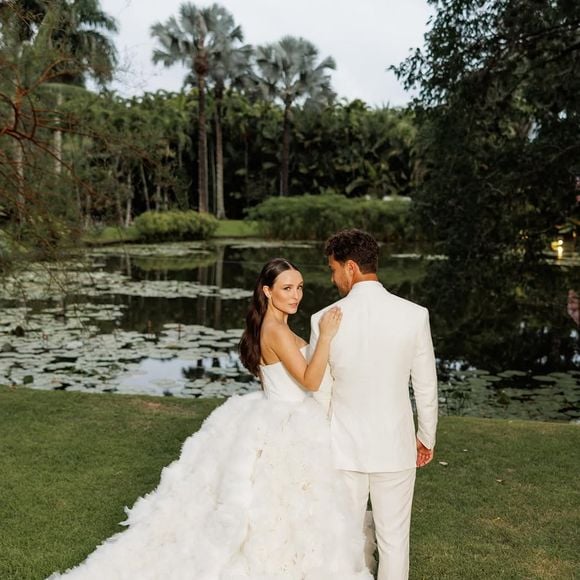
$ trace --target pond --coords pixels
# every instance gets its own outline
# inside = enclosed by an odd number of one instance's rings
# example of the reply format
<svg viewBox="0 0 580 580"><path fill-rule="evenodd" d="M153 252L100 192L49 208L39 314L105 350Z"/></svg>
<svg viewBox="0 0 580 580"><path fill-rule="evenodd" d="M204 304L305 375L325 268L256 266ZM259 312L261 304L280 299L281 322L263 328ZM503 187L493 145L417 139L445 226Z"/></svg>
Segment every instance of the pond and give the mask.
<svg viewBox="0 0 580 580"><path fill-rule="evenodd" d="M260 388L239 362L237 347L251 290L263 263L273 256L284 256L301 267L305 280L305 295L299 313L290 320L295 331L308 340L310 314L339 298L331 283L320 244L225 240L217 242L119 246L87 250L53 263L33 263L14 276L0 281L0 384L26 385L38 389L196 397L223 397ZM580 422L580 357L577 295L580 291L580 262L573 248L539 266L515 269L493 263L452 266L442 257L423 248L382 247L379 279L391 292L429 307L437 359L441 413L448 414Z"/></svg>

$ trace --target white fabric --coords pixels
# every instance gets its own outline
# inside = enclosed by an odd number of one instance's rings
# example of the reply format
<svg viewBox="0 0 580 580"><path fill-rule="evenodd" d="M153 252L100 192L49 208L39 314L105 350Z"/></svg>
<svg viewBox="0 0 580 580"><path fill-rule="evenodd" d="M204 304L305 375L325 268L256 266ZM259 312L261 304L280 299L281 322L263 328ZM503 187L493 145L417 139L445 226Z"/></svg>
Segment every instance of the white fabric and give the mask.
<svg viewBox="0 0 580 580"><path fill-rule="evenodd" d="M407 580L409 572L409 544L411 512L416 470L416 468L403 471L382 473L364 473L349 471L341 471L342 476L349 490L352 503L357 515L358 525L363 526L366 513L367 501L370 493L379 557L379 566L377 580Z"/></svg>
<svg viewBox="0 0 580 580"><path fill-rule="evenodd" d="M231 398L211 414L198 432L187 439L183 446L180 458L164 469L157 489L138 500L128 514L128 529L107 540L80 565L62 576L57 574L49 577L88 580L298 580L373 579L363 564L363 530L354 523L346 487L332 465L328 423L323 409L295 383L282 364L263 366L264 395L260 393Z"/></svg>
<svg viewBox="0 0 580 580"><path fill-rule="evenodd" d="M412 409L408 389L412 379L418 417L417 435L428 449L435 445L438 408L436 371L427 309L389 293L379 282L366 281L355 284L348 295L331 306L339 305L343 314L340 329L330 345L330 368L334 381L334 385L324 384L322 390L314 396L326 404L331 395L331 439L336 468L364 472L392 472L414 468L416 463L416 443ZM312 316L311 350L317 342L319 320L325 309Z"/></svg>

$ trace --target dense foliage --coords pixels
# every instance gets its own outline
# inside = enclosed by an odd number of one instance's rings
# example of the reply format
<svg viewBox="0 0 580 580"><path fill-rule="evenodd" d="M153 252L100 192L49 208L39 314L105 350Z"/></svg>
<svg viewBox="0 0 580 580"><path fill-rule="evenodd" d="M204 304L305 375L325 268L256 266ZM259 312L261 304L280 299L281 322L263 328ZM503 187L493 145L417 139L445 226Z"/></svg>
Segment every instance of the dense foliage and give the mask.
<svg viewBox="0 0 580 580"><path fill-rule="evenodd" d="M381 200L351 199L338 195L306 195L289 198L272 197L249 211L249 217L260 222L263 233L267 236L282 239L302 239L323 240L342 228L360 228L372 233L378 240L391 241L411 238L414 234L410 217L410 202L398 199L385 201Z"/></svg>
<svg viewBox="0 0 580 580"><path fill-rule="evenodd" d="M184 3L179 22L174 18L151 28L160 46L152 56L168 66L179 59L190 64L189 88L179 93L156 92L126 99L105 90L95 93L83 87L88 76L104 84L110 78L117 58L107 33L115 30L115 23L100 10L98 0L53 0L37 4L20 0L0 7L0 184L4 217L21 240L40 222L52 230L77 232L105 224L126 226L145 211L206 209L220 217L243 218L245 210L280 192L291 195L339 192L351 197L411 194L422 172L414 151L415 129L413 114L393 109L369 109L362 101L333 102L327 69L335 65L330 57L319 59L317 49L306 40L290 37L259 47L252 61L253 46L239 44L243 36L229 14L216 5L199 11ZM190 20L198 27L202 16L208 28L190 28ZM204 115L199 114L205 84ZM209 195L206 203L199 194L207 188ZM297 84L293 78L299 71L304 80ZM200 148L200 129L207 144ZM207 177L199 173L207 165ZM291 100L283 97L290 90Z"/></svg>
<svg viewBox="0 0 580 580"><path fill-rule="evenodd" d="M200 209L221 217L242 218L247 210L278 194L293 196L337 193L352 198L412 197L423 235L445 241L445 251L452 259L465 260L489 256L537 256L549 236L572 232L580 225L574 180L580 176L580 4L569 0L549 4L538 0L458 0L453 2L429 1L437 9L424 45L395 70L406 86L420 89L411 109L369 108L362 101L334 101L328 71L336 64L305 39L290 37L256 48L241 44L244 36L231 15L217 4L201 9L184 2L178 16L151 27L159 46L151 57L168 66L180 60L191 66L184 90L178 93L155 92L126 99L107 91L91 92L84 85L90 77L103 87L113 75L117 57L110 36L116 29L114 21L100 9L99 0L17 0L0 5L0 222L9 224L17 238L51 242L102 224L127 226L143 212ZM381 237L397 237L404 226ZM313 237L313 225L300 237Z"/></svg>
<svg viewBox="0 0 580 580"><path fill-rule="evenodd" d="M424 228L431 230L437 238L445 240L447 253L459 259L477 259L486 255L506 255L507 250L519 249L531 258L545 245L545 236L556 234L555 227L569 217L576 202L573 177L580 169L580 6L577 1L504 0L496 2L461 0L450 2L430 1L437 11L425 45L396 70L408 87L419 86L420 95L416 102L419 131L420 155L426 167L426 177L415 197Z"/></svg>
<svg viewBox="0 0 580 580"><path fill-rule="evenodd" d="M140 240L146 242L159 242L176 240L181 241L207 239L215 232L218 222L216 218L208 214L191 211L184 211L146 212L135 218L134 225Z"/></svg>

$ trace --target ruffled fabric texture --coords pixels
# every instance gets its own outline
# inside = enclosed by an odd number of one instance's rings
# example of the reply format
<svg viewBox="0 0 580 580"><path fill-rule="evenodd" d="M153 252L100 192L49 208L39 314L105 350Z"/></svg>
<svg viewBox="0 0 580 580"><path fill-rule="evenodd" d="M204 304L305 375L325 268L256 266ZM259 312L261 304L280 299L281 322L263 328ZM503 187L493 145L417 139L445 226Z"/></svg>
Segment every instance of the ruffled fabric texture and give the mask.
<svg viewBox="0 0 580 580"><path fill-rule="evenodd" d="M324 409L310 397L298 402L268 400L260 392L240 397L232 397L210 415L199 431L185 441L180 458L164 469L157 489L137 501L127 513L127 529L106 540L80 565L64 574L54 574L48 579L87 580L336 580L373 580L363 562L363 533L352 526L346 489L332 464L328 425Z"/></svg>

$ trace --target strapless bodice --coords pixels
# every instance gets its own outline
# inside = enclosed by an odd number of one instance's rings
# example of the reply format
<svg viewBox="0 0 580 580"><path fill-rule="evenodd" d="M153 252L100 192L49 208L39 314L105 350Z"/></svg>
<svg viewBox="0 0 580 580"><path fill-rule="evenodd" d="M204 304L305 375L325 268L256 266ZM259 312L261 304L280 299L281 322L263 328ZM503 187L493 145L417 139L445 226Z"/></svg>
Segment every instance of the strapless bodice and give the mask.
<svg viewBox="0 0 580 580"><path fill-rule="evenodd" d="M264 392L267 398L272 400L289 401L301 401L308 396L306 392L301 386L290 374L282 362L278 362L267 365L261 365L262 381ZM304 356L307 357L308 344L300 349Z"/></svg>

